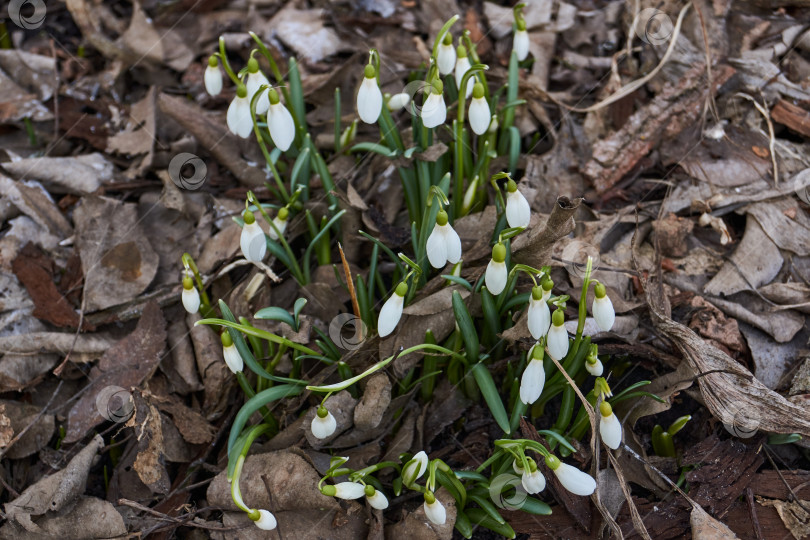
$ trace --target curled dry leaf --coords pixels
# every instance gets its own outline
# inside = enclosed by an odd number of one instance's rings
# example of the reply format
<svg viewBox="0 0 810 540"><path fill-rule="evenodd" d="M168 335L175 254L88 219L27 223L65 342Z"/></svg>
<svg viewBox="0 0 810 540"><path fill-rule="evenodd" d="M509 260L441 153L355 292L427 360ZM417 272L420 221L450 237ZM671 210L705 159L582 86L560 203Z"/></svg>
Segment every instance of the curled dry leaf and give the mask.
<svg viewBox="0 0 810 540"><path fill-rule="evenodd" d="M111 503L95 497L80 497L76 504L65 508L60 512L46 515L38 520L39 531L33 532L27 530L10 521L0 529L0 540L39 540L44 537L65 540L85 540L118 538L126 534L127 530L123 517L119 514Z"/></svg>

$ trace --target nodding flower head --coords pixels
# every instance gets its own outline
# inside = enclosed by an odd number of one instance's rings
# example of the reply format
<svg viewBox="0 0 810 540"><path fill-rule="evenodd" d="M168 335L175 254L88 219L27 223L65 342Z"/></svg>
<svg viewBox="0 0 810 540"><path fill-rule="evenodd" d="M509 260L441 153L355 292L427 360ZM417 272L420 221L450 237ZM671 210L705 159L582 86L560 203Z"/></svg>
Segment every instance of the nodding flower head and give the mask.
<svg viewBox="0 0 810 540"><path fill-rule="evenodd" d="M528 32L527 33L525 22L521 20L517 24L513 42L513 49L515 52L519 61L523 61L528 57L530 42Z"/></svg>
<svg viewBox="0 0 810 540"><path fill-rule="evenodd" d="M387 103L388 110L393 112L394 111L407 107L410 102L410 95L407 93L400 93L392 95L388 100Z"/></svg>
<svg viewBox="0 0 810 540"><path fill-rule="evenodd" d="M438 525L443 525L446 521L446 510L440 501L436 499L432 491L426 491L424 494L424 510L426 515L431 522Z"/></svg>
<svg viewBox="0 0 810 540"><path fill-rule="evenodd" d="M527 493L531 494L535 494L543 491L546 485L545 477L540 472L537 468L536 462L532 458L527 458L530 470L522 470L522 484Z"/></svg>
<svg viewBox="0 0 810 540"><path fill-rule="evenodd" d="M248 514L250 518L259 529L264 530L274 530L277 526L277 521L274 515L268 510L261 509L259 510L253 510Z"/></svg>
<svg viewBox="0 0 810 540"><path fill-rule="evenodd" d="M530 222L531 212L529 204L524 195L518 190L517 185L511 178L507 184L506 211L507 224L511 227L528 227Z"/></svg>
<svg viewBox="0 0 810 540"><path fill-rule="evenodd" d="M320 488L322 494L342 499L349 500L357 499L363 497L365 494L365 485L355 482L341 482L334 485L326 485Z"/></svg>
<svg viewBox="0 0 810 540"><path fill-rule="evenodd" d="M220 94L223 86L223 81L217 57L215 55L211 55L208 60L206 69L204 73L204 85L208 94L212 96L216 96Z"/></svg>
<svg viewBox="0 0 810 540"><path fill-rule="evenodd" d="M365 485L365 491L366 499L373 508L380 510L386 509L389 505L388 499L386 497L381 491L377 490L371 485Z"/></svg>
<svg viewBox="0 0 810 540"><path fill-rule="evenodd" d="M564 314L561 309L557 309L552 316L552 324L548 333L547 340L547 344L549 355L554 359L558 361L565 357L568 352L569 347L568 334L564 325Z"/></svg>
<svg viewBox="0 0 810 540"><path fill-rule="evenodd" d="M492 257L487 267L485 277L485 283L488 291L494 295L499 295L505 288L508 277L508 273L505 262L506 255L507 251L505 246L499 242L493 248L492 253Z"/></svg>
<svg viewBox="0 0 810 540"><path fill-rule="evenodd" d="M245 85L240 83L237 87L236 95L228 108L226 116L226 122L229 129L232 133L242 138L247 138L253 130L253 121L250 109L250 103Z"/></svg>
<svg viewBox="0 0 810 540"><path fill-rule="evenodd" d="M311 429L313 436L319 439L324 439L332 435L336 430L337 425L335 417L321 404L317 409L314 417L311 423Z"/></svg>
<svg viewBox="0 0 810 540"><path fill-rule="evenodd" d="M470 125L474 133L478 135L483 135L489 127L492 120L491 112L488 103L486 99L483 85L479 82L476 82L472 90L473 98L470 104L468 113ZM471 81L468 81L468 89Z"/></svg>
<svg viewBox="0 0 810 540"><path fill-rule="evenodd" d="M184 276L183 281L182 304L187 312L192 314L198 312L200 305L200 294L194 286L193 279L189 276Z"/></svg>
<svg viewBox="0 0 810 540"><path fill-rule="evenodd" d="M551 469L565 489L576 495L587 496L591 495L596 489L596 482L590 475L574 467L561 462L555 455L550 455L544 459L547 466Z"/></svg>
<svg viewBox="0 0 810 540"><path fill-rule="evenodd" d="M444 34L442 43L439 45L437 55L437 66L441 75L443 76L451 73L456 63L456 50L453 46L453 36L448 32Z"/></svg>
<svg viewBox="0 0 810 540"><path fill-rule="evenodd" d="M443 84L440 79L435 79L428 88L430 92L422 107L421 116L424 126L428 128L434 128L444 123L446 119L446 106L443 95Z"/></svg>
<svg viewBox="0 0 810 540"><path fill-rule="evenodd" d="M270 89L268 92L269 105L267 121L269 132L274 144L282 151L288 150L292 143L295 137L295 126L294 121L290 112L280 101L278 93L275 89Z"/></svg>
<svg viewBox="0 0 810 540"><path fill-rule="evenodd" d="M272 222L275 227L270 227L268 234L272 240L279 240L279 234L283 235L286 229L288 223L289 211L286 207L281 207L276 215L273 219ZM277 228L278 234L276 231Z"/></svg>
<svg viewBox="0 0 810 540"><path fill-rule="evenodd" d="M408 290L408 285L404 282L399 283L394 292L385 303L381 309L378 320L378 332L381 337L385 337L391 334L396 327L401 318L404 304L404 298Z"/></svg>
<svg viewBox="0 0 810 540"><path fill-rule="evenodd" d="M374 67L370 64L365 67L364 74L364 78L357 95L357 112L363 122L370 124L376 123L382 110L383 97L376 78L376 72Z"/></svg>
<svg viewBox="0 0 810 540"><path fill-rule="evenodd" d="M420 451L408 462L403 467L401 475L404 483L408 486L423 476L427 469L428 465L428 456L424 451Z"/></svg>
<svg viewBox="0 0 810 540"><path fill-rule="evenodd" d="M590 374L594 376L599 377L603 374L603 367L602 363L598 357L598 347L596 344L592 344L589 350L589 352L586 358L585 368L588 372Z"/></svg>
<svg viewBox="0 0 810 540"><path fill-rule="evenodd" d="M600 420L599 427L602 440L608 447L614 450L618 449L621 444L622 436L622 427L620 422L613 411L611 405L606 401L602 401L599 406L600 416Z"/></svg>
<svg viewBox="0 0 810 540"><path fill-rule="evenodd" d="M463 45L459 45L457 49L457 59L455 65L455 73L454 71L456 85L460 92L462 80L467 71L471 68L471 66L466 49ZM469 98L473 91L473 81L471 77L466 83L465 98Z"/></svg>
<svg viewBox="0 0 810 540"><path fill-rule="evenodd" d="M254 215L250 210L246 210L243 215L244 223L240 237L240 247L244 257L248 260L255 263L263 260L267 249L265 237L264 233L256 221Z"/></svg>
<svg viewBox="0 0 810 540"><path fill-rule="evenodd" d="M249 102L253 100L254 96L262 86L270 87L270 83L266 77L259 69L258 61L254 58L249 59L247 69L248 72L246 81L247 97ZM257 114L261 115L266 113L269 107L268 89L265 89L257 99L255 110Z"/></svg>
<svg viewBox="0 0 810 540"><path fill-rule="evenodd" d="M611 300L607 295L605 285L601 283L597 283L594 288L594 299L592 305L592 314L597 324L601 330L607 332L612 328L615 321L615 312Z"/></svg>
<svg viewBox="0 0 810 540"><path fill-rule="evenodd" d="M227 366L235 374L241 372L244 366L244 362L233 341L228 331L226 330L221 333L221 340L223 347L223 356Z"/></svg>
<svg viewBox="0 0 810 540"><path fill-rule="evenodd" d="M550 310L544 296L544 291L542 286L534 286L532 291L528 309L527 323L530 333L535 340L539 340L548 333L551 322L551 315Z"/></svg>
<svg viewBox="0 0 810 540"><path fill-rule="evenodd" d="M448 222L448 214L443 210L439 210L436 219L436 223L426 243L426 249L428 260L433 268L442 269L449 261L452 265L458 263L461 258L461 244L460 237Z"/></svg>
<svg viewBox="0 0 810 540"><path fill-rule="evenodd" d="M531 349L529 356L529 362L522 375L519 392L520 400L526 404L533 404L541 396L545 382L545 372L543 362L544 352L542 346L536 345Z"/></svg>

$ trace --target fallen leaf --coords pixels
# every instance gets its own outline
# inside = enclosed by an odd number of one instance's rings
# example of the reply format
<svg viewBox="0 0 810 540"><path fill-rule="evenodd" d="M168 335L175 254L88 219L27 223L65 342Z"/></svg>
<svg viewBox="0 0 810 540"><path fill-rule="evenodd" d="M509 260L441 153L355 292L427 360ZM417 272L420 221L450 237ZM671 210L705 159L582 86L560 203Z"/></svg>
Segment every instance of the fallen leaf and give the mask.
<svg viewBox="0 0 810 540"><path fill-rule="evenodd" d="M378 373L371 376L365 386L363 394L354 411L354 424L361 430L366 430L376 428L382 420L383 416L391 401L391 383L387 375L383 373Z"/></svg>
<svg viewBox="0 0 810 540"><path fill-rule="evenodd" d="M810 501L803 500L795 501L770 500L758 498L758 502L763 506L771 506L776 509L785 526L796 540L800 540L810 535L810 512L804 509L810 507Z"/></svg>
<svg viewBox="0 0 810 540"><path fill-rule="evenodd" d="M39 540L43 538L58 538L62 540L83 540L119 538L126 535L127 529L123 517L111 503L95 497L80 497L75 505L67 507L58 513L48 514L37 520L39 530L32 533L10 521L0 529L0 540Z"/></svg>
<svg viewBox="0 0 810 540"><path fill-rule="evenodd" d="M135 406L135 413L125 425L134 429L137 442L138 452L133 467L140 479L153 493L166 495L172 483L164 464L163 434L161 417L156 407L144 400L140 392L134 394Z"/></svg>
<svg viewBox="0 0 810 540"><path fill-rule="evenodd" d="M79 195L93 192L99 189L102 183L112 181L114 169L112 164L102 155L98 153L94 153L73 157L41 157L21 159L2 164L4 169L13 176L22 180L27 179L37 179L53 193L70 193Z"/></svg>
<svg viewBox="0 0 810 540"><path fill-rule="evenodd" d="M0 448L5 448L13 435L21 433L28 427L28 431L7 451L3 450L3 456L12 459L20 459L35 454L48 444L55 430L55 419L53 414L44 414L40 417L41 408L34 405L3 399L0 403Z"/></svg>

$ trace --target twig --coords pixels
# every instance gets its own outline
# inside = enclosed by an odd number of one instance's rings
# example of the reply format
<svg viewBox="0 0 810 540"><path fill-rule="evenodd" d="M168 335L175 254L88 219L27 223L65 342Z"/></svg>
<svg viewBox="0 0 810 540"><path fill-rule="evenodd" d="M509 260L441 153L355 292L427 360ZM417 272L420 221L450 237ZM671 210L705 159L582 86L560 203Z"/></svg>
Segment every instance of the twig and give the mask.
<svg viewBox="0 0 810 540"><path fill-rule="evenodd" d="M770 114L766 107L768 105L760 105L754 98L747 94L739 92L734 95L739 96L752 102L758 111L764 118L768 127L769 137L769 151L770 151L773 168L774 186L778 186L778 167L775 152L775 136L773 124L770 118Z"/></svg>
<svg viewBox="0 0 810 540"><path fill-rule="evenodd" d="M234 531L243 529L245 527L217 527L206 524L197 523L189 520L197 514L215 508L203 508L190 513L184 514L183 518L177 518L157 511L133 501L122 498L116 502L120 505L128 506L135 509L149 514L162 520L171 522L183 526L188 526L207 530L222 531Z"/></svg>
<svg viewBox="0 0 810 540"><path fill-rule="evenodd" d="M762 533L761 527L757 516L756 507L753 496L753 492L750 486L745 489L746 500L748 505L751 518L753 525L754 532L756 536L757 540L764 540Z"/></svg>

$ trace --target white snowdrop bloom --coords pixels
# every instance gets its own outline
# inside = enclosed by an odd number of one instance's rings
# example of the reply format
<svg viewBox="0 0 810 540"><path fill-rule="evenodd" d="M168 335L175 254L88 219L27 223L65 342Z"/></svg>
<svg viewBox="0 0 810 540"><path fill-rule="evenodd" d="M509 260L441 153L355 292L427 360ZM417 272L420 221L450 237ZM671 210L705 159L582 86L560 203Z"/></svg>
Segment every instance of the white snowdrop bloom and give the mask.
<svg viewBox="0 0 810 540"><path fill-rule="evenodd" d="M443 83L437 78L430 87L430 93L422 107L421 116L424 126L428 128L434 128L444 123L446 119L446 106L443 95Z"/></svg>
<svg viewBox="0 0 810 540"><path fill-rule="evenodd" d="M247 96L247 91L245 86L241 84L237 87L237 93L228 108L226 115L226 122L229 129L232 133L242 138L247 138L253 130L253 123L250 111L250 102Z"/></svg>
<svg viewBox="0 0 810 540"><path fill-rule="evenodd" d="M388 99L387 106L390 111L395 111L406 107L410 102L410 95L406 93L399 93L393 95Z"/></svg>
<svg viewBox="0 0 810 540"><path fill-rule="evenodd" d="M240 239L240 245L243 255L248 261L255 262L260 262L264 258L267 249L265 236L264 233L256 221L252 211L246 210L244 214L244 225L241 232Z"/></svg>
<svg viewBox="0 0 810 540"><path fill-rule="evenodd" d="M250 103L253 100L254 96L263 85L269 87L263 91L261 95L257 98L255 112L260 115L265 114L269 107L269 103L268 92L270 84L267 78L259 69L258 62L252 57L248 62L248 72L246 81L247 97Z"/></svg>
<svg viewBox="0 0 810 540"><path fill-rule="evenodd" d="M359 499L365 495L365 486L356 482L350 482L341 482L333 486L335 489L334 497L347 500Z"/></svg>
<svg viewBox="0 0 810 540"><path fill-rule="evenodd" d="M439 45L437 55L437 66L441 75L443 76L452 73L456 63L456 50L453 46L453 37L448 31L444 36L442 43Z"/></svg>
<svg viewBox="0 0 810 540"><path fill-rule="evenodd" d="M525 23L519 23L514 35L513 44L513 49L515 52L519 61L523 61L528 57L530 42L528 33L525 27Z"/></svg>
<svg viewBox="0 0 810 540"><path fill-rule="evenodd" d="M373 508L380 510L386 509L389 505L388 499L386 497L381 491L377 490L371 485L365 485L365 491L366 499Z"/></svg>
<svg viewBox="0 0 810 540"><path fill-rule="evenodd" d="M382 110L383 98L381 91L376 78L376 72L374 66L370 64L365 66L364 77L357 95L357 112L363 122L370 124L376 123Z"/></svg>
<svg viewBox="0 0 810 540"><path fill-rule="evenodd" d="M200 297L199 293L194 285L193 280L190 276L185 276L183 280L182 303L186 311L193 314L198 312L200 305Z"/></svg>
<svg viewBox="0 0 810 540"><path fill-rule="evenodd" d="M404 482L412 482L417 480L423 476L427 469L429 460L426 452L421 451L414 455L412 459L403 469L401 474Z"/></svg>
<svg viewBox="0 0 810 540"><path fill-rule="evenodd" d="M431 522L438 525L443 525L446 521L446 510L440 501L438 501L432 493L428 492L425 495L424 510L426 515ZM433 502L428 502L429 497Z"/></svg>
<svg viewBox="0 0 810 540"><path fill-rule="evenodd" d="M610 448L614 450L618 449L621 444L622 438L622 427L620 422L613 411L611 406L607 401L602 401L599 408L600 414L600 419L599 428L602 441Z"/></svg>
<svg viewBox="0 0 810 540"><path fill-rule="evenodd" d="M494 295L499 295L505 288L508 278L508 271L505 264L506 252L506 247L500 242L493 247L492 253L492 257L487 267L485 277L485 284L490 293Z"/></svg>
<svg viewBox="0 0 810 540"><path fill-rule="evenodd" d="M592 362L590 358L586 359L585 368L588 373L593 376L600 377L603 373L603 365L601 361L597 356Z"/></svg>
<svg viewBox="0 0 810 540"><path fill-rule="evenodd" d="M461 84L464 76L471 66L466 49L463 45L459 45L457 52L457 59L455 65L455 70L454 72L455 80L459 93L461 90ZM466 85L465 98L469 98L473 91L473 81L471 76Z"/></svg>
<svg viewBox="0 0 810 540"><path fill-rule="evenodd" d="M288 222L289 210L285 207L281 207L276 216L272 221L275 226L280 234L283 235L286 229ZM275 240L279 240L279 235L273 227L270 227L270 230L268 231L268 235L271 239Z"/></svg>
<svg viewBox="0 0 810 540"><path fill-rule="evenodd" d="M468 113L470 125L474 133L478 135L483 135L488 129L493 118L488 104L484 95L484 89L482 84L479 82L474 85L473 94L473 98L470 104Z"/></svg>
<svg viewBox="0 0 810 540"><path fill-rule="evenodd" d="M221 334L221 340L223 347L223 356L227 366L235 374L236 374L242 371L244 366L244 362L235 345L228 331L226 331Z"/></svg>
<svg viewBox="0 0 810 540"><path fill-rule="evenodd" d="M391 334L401 318L404 304L404 298L408 290L406 282L402 282L397 285L394 293L385 303L380 311L377 328L380 337L385 337Z"/></svg>
<svg viewBox="0 0 810 540"><path fill-rule="evenodd" d="M208 59L208 64L204 73L204 85L208 94L212 96L216 96L220 94L223 86L223 81L217 57L213 55Z"/></svg>
<svg viewBox="0 0 810 540"><path fill-rule="evenodd" d="M558 361L565 357L568 352L569 346L568 335L564 325L564 315L561 309L557 309L552 317L552 324L548 333L547 340L547 346L549 355L554 359Z"/></svg>
<svg viewBox="0 0 810 540"><path fill-rule="evenodd" d="M576 495L587 496L591 495L596 489L596 482L590 475L574 467L561 462L556 456L551 455L545 459L547 465L554 473L559 481L567 490Z"/></svg>
<svg viewBox="0 0 810 540"><path fill-rule="evenodd" d="M543 350L539 345L532 348L529 362L522 375L519 392L520 400L527 405L533 404L541 396L545 382L545 374L543 362Z"/></svg>
<svg viewBox="0 0 810 540"><path fill-rule="evenodd" d="M275 89L268 90L269 107L267 121L269 132L274 144L282 151L288 150L295 137L295 126L294 121L290 112L280 101L278 93Z"/></svg>
<svg viewBox="0 0 810 540"><path fill-rule="evenodd" d="M489 133L496 133L499 127L499 123L497 117L497 115L493 114L489 125L488 132Z"/></svg>
<svg viewBox="0 0 810 540"><path fill-rule="evenodd" d="M531 472L523 470L522 477L521 483L528 494L533 494L539 493L544 490L546 483L545 478L539 470L537 470L536 466L531 460L529 465L534 467L534 471Z"/></svg>
<svg viewBox="0 0 810 540"><path fill-rule="evenodd" d="M513 469L516 474L521 475L524 473L524 469L520 460L519 459L515 459L512 464Z"/></svg>
<svg viewBox="0 0 810 540"><path fill-rule="evenodd" d="M262 509L258 510L259 518L253 522L259 529L264 530L274 530L277 526L277 521L275 517L271 512L267 510Z"/></svg>
<svg viewBox="0 0 810 540"><path fill-rule="evenodd" d="M531 213L529 204L524 195L518 190L515 182L510 179L507 184L506 209L506 214L507 222L510 227L528 227L530 221Z"/></svg>
<svg viewBox="0 0 810 540"><path fill-rule="evenodd" d="M434 268L441 269L449 262L452 264L458 263L461 258L461 244L460 237L448 222L448 218L447 213L443 210L439 210L436 219L436 223L426 243L426 250L429 262Z"/></svg>
<svg viewBox="0 0 810 540"><path fill-rule="evenodd" d="M321 405L317 409L316 413L311 423L311 429L313 436L319 439L324 439L332 435L336 430L337 425L335 417L333 416L331 412Z"/></svg>
<svg viewBox="0 0 810 540"><path fill-rule="evenodd" d="M546 335L549 329L551 322L551 315L550 310L544 296L543 286L533 286L528 309L527 324L532 337L537 340Z"/></svg>
<svg viewBox="0 0 810 540"><path fill-rule="evenodd" d="M611 300L607 295L605 286L601 283L596 283L594 290L594 300L592 304L592 314L597 324L601 330L606 332L611 329L615 321L615 312Z"/></svg>

